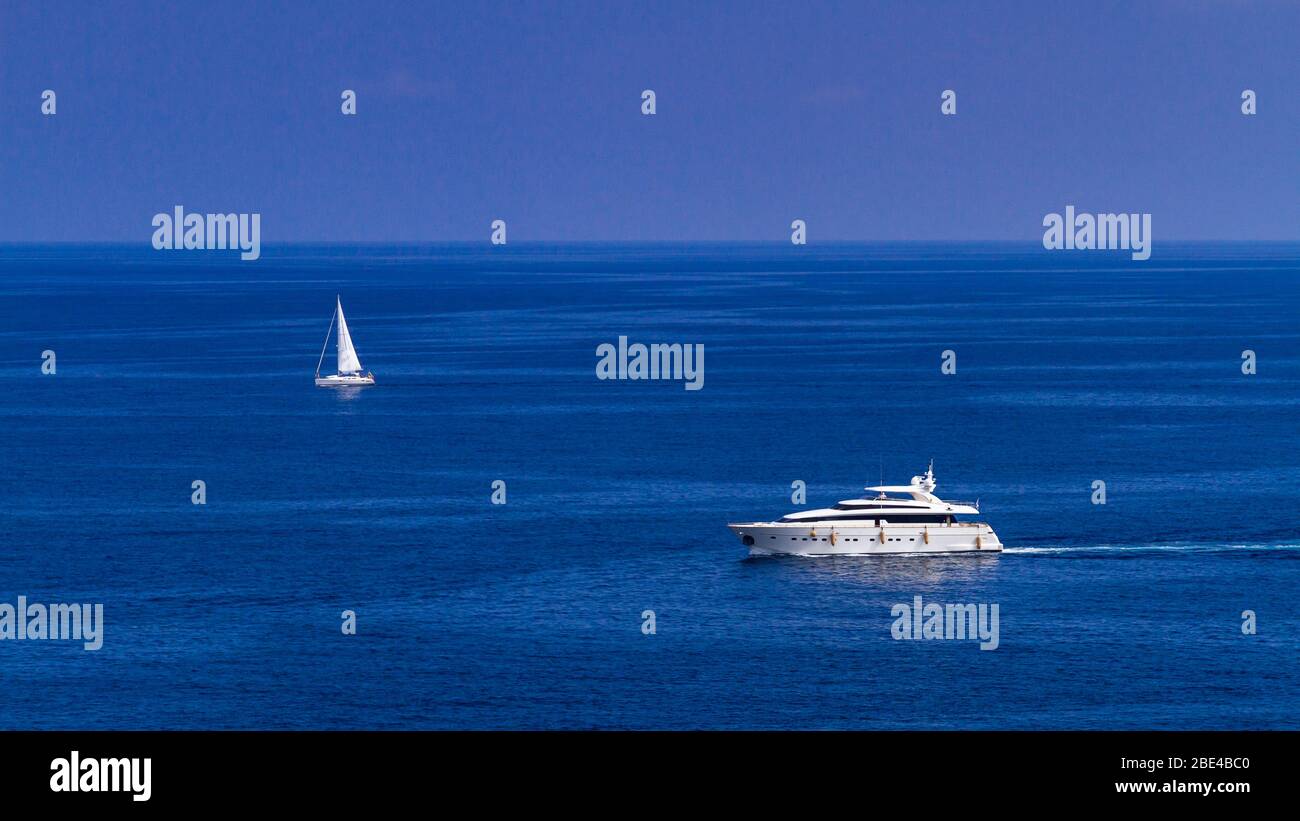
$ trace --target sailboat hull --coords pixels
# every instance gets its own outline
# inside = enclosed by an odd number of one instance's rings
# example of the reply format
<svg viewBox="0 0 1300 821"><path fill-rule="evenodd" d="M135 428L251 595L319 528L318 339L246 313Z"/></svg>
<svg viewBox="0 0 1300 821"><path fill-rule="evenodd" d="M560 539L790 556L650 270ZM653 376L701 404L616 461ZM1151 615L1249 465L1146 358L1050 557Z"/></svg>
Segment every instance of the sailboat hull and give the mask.
<svg viewBox="0 0 1300 821"><path fill-rule="evenodd" d="M370 386L375 384L375 378L371 375L360 376L350 375L331 375L324 377L317 377L314 384L318 387L343 387Z"/></svg>

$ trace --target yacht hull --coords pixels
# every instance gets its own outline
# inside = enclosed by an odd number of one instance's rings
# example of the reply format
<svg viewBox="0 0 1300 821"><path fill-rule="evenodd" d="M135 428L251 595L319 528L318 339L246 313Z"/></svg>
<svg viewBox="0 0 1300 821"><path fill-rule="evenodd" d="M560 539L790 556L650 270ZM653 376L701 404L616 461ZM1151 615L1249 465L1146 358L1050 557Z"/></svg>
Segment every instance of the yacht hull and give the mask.
<svg viewBox="0 0 1300 821"><path fill-rule="evenodd" d="M368 386L376 384L373 376L353 376L331 375L324 377L317 377L314 384L318 387L341 387Z"/></svg>
<svg viewBox="0 0 1300 821"><path fill-rule="evenodd" d="M837 524L833 530L827 525L770 522L729 524L729 528L754 555L784 554L809 556L840 555L977 553L994 553L1002 551L1003 546L991 527L982 523L962 523L922 526L907 524L886 524L877 527L872 521L859 524Z"/></svg>

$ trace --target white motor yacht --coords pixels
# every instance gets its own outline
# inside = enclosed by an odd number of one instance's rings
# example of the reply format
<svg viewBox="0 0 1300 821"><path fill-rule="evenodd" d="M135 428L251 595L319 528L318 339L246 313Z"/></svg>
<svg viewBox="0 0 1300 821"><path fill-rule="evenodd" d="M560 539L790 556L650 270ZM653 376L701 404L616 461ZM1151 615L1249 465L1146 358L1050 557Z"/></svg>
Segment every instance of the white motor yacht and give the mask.
<svg viewBox="0 0 1300 821"><path fill-rule="evenodd" d="M843 555L861 554L999 552L1004 547L988 523L963 521L959 517L979 514L978 502L944 501L933 494L936 485L932 462L924 476L913 476L909 485L866 487L873 495L841 501L835 507L795 512L776 521L737 523L727 525L754 554Z"/></svg>

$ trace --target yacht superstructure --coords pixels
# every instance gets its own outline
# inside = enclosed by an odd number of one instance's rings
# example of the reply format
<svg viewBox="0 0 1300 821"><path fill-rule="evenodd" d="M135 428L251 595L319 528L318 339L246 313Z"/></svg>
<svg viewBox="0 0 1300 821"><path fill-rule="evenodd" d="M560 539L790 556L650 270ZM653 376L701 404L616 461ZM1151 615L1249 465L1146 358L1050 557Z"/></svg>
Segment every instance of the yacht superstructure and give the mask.
<svg viewBox="0 0 1300 821"><path fill-rule="evenodd" d="M924 475L912 477L910 485L885 485L866 487L874 496L841 501L835 507L795 512L771 522L733 523L728 526L754 554L846 555L857 554L989 552L1002 551L1002 543L987 523L960 521L957 517L979 514L978 503L945 501L932 494L936 485L932 462Z"/></svg>

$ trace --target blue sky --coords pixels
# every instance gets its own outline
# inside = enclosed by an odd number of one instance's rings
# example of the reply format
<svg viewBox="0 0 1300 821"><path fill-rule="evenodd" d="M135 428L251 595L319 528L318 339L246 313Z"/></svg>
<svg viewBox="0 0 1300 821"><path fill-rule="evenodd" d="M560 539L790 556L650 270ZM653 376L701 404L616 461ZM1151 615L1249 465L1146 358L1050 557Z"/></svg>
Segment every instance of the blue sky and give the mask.
<svg viewBox="0 0 1300 821"><path fill-rule="evenodd" d="M152 215L180 204L196 211L261 212L263 243L298 240L487 240L492 219L508 220L510 240L788 240L791 219L807 220L810 240L1040 239L1042 215L1071 204L1084 211L1151 212L1156 239L1300 239L1300 3L1256 2L719 2L200 3L0 2L0 241L150 240ZM342 89L358 91L358 116L339 113ZM958 116L940 116L940 93L958 92ZM1239 113L1245 87L1259 93L1257 116ZM57 91L57 115L40 115L41 91ZM658 114L640 114L640 93L656 90Z"/></svg>

